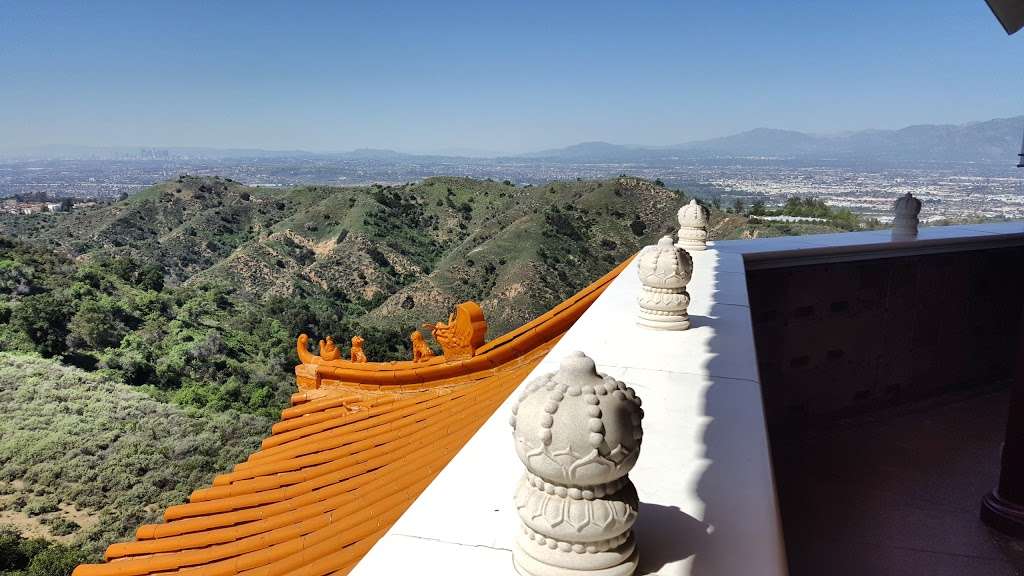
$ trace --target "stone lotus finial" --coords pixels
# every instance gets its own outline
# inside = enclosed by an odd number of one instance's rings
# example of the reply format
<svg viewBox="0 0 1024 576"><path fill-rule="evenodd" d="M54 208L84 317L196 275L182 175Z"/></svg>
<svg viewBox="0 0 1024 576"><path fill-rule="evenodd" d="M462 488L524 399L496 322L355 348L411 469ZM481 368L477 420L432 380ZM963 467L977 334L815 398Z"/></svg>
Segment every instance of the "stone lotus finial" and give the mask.
<svg viewBox="0 0 1024 576"><path fill-rule="evenodd" d="M892 239L897 240L911 240L917 237L919 220L918 216L922 205L921 201L908 192L908 193L898 198L894 206L894 216L892 232Z"/></svg>
<svg viewBox="0 0 1024 576"><path fill-rule="evenodd" d="M691 199L690 203L681 207L677 213L677 217L680 228L678 234L677 246L686 250L705 250L708 235L707 228L709 216L706 208L699 205L695 199Z"/></svg>
<svg viewBox="0 0 1024 576"><path fill-rule="evenodd" d="M594 361L581 352L575 352L564 358L557 373L542 376L530 382L512 409L511 421L517 454L527 469L517 488L515 503L521 522L520 531L513 552L514 565L523 576L626 576L632 574L637 567L638 553L631 528L637 518L638 496L628 474L637 461L642 439L642 403L633 390L617 380L597 373Z"/></svg>
<svg viewBox="0 0 1024 576"><path fill-rule="evenodd" d="M690 300L686 287L691 278L693 267L692 259L687 251L674 246L670 236L663 236L656 245L645 247L638 257L638 272L642 286L638 298L639 310L637 323L649 327L670 330L684 330L690 327L687 310Z"/></svg>

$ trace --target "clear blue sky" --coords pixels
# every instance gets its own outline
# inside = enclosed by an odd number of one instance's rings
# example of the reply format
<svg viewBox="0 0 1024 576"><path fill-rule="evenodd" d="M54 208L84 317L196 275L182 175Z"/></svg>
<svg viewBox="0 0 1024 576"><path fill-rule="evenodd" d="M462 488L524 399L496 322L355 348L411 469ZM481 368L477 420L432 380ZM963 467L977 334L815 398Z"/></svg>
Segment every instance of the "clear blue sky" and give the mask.
<svg viewBox="0 0 1024 576"><path fill-rule="evenodd" d="M52 2L0 0L0 148L44 145L257 147L271 149L343 150L370 146L408 151L474 149L516 152L597 140L628 144L671 144L764 126L818 132L897 127L918 123L953 123L1024 114L1024 33L1008 38L982 0L675 1L391 2L129 1Z"/></svg>

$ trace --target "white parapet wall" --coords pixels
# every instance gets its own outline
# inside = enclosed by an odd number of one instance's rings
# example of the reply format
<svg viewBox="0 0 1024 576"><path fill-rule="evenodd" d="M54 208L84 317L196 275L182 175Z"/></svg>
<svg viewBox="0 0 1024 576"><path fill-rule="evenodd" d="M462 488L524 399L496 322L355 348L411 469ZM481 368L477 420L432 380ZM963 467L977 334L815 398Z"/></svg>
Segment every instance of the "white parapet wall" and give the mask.
<svg viewBox="0 0 1024 576"><path fill-rule="evenodd" d="M742 252L707 251L693 253L693 277L687 288L691 295L689 330L675 332L650 329L636 324L636 306L640 285L635 262L615 280L520 387L539 375L556 371L562 358L578 349L594 359L599 371L631 385L644 402L644 441L639 461L630 474L639 495L639 516L634 528L641 557L637 574L782 576L787 570L769 453L746 288ZM515 452L508 421L518 390L505 402L351 573L358 575L515 575L511 553L520 523L512 498L524 469Z"/></svg>

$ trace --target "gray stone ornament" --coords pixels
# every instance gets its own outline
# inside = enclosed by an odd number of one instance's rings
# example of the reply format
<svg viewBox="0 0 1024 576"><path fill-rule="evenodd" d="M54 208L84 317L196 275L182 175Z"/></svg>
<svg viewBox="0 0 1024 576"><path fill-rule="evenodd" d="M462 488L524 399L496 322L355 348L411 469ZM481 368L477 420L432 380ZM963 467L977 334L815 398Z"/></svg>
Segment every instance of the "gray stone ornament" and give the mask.
<svg viewBox="0 0 1024 576"><path fill-rule="evenodd" d="M638 496L627 474L637 461L642 439L642 402L632 389L611 377L598 375L593 360L580 352L574 352L564 358L557 373L542 376L530 382L513 407L511 421L516 451L526 468L514 498L520 521L520 530L513 551L513 559L517 571L524 576L627 576L636 570L638 554L631 529L637 517Z"/></svg>
<svg viewBox="0 0 1024 576"><path fill-rule="evenodd" d="M707 227L709 218L707 209L699 205L694 198L689 203L681 207L676 214L679 225L677 247L687 250L705 250L708 236Z"/></svg>
<svg viewBox="0 0 1024 576"><path fill-rule="evenodd" d="M690 327L687 310L691 298L685 289L692 276L693 266L692 259L687 251L674 246L670 236L663 236L656 245L645 247L638 257L638 274L642 285L638 298L639 309L637 322L641 325L659 329L672 330L684 330Z"/></svg>
<svg viewBox="0 0 1024 576"><path fill-rule="evenodd" d="M922 205L921 201L908 192L907 194L898 198L894 206L894 216L892 232L891 236L893 240L912 240L916 238L918 234L919 215Z"/></svg>

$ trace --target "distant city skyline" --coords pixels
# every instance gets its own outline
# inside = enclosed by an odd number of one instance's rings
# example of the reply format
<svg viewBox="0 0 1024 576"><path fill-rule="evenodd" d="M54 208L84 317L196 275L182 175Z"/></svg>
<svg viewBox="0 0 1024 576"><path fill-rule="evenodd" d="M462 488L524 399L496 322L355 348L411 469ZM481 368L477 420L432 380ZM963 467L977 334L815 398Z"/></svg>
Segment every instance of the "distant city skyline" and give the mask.
<svg viewBox="0 0 1024 576"><path fill-rule="evenodd" d="M0 1L4 88L0 93L0 150L51 145L158 148L197 147L333 152L364 148L394 149L402 152L486 155L523 153L595 140L630 145L672 145L765 127L823 134L924 124L951 124L1024 114L1024 75L1015 73L1024 54L1024 38L1007 37L982 0L835 3L649 3L571 2L492 5L463 2L425 3L353 3L185 2L163 5L111 1L86 4Z"/></svg>

